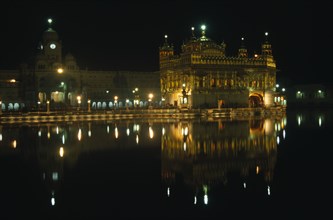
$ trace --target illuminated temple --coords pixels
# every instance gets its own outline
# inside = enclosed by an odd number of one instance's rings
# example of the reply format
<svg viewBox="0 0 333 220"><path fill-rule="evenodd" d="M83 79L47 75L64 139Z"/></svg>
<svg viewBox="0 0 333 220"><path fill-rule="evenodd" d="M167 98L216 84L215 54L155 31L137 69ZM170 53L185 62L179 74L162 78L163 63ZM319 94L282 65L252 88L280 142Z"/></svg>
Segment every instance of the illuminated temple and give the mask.
<svg viewBox="0 0 333 220"><path fill-rule="evenodd" d="M268 33L264 33L266 38L261 47L261 53L250 57L244 43L244 38L242 38L242 44L238 51L238 55L233 57L226 55L226 45L223 41L220 45L207 37L205 32L206 28L203 24L201 27L202 32L200 37L196 37L192 28L192 38L182 45L180 54L175 54L175 49L167 40L167 35L165 35L165 42L160 48L159 52L160 58L160 70L161 92L162 97L166 104L177 106L194 108L203 107L257 107L264 106L269 107L274 105L276 78L276 65L272 53L272 47L268 40Z"/></svg>

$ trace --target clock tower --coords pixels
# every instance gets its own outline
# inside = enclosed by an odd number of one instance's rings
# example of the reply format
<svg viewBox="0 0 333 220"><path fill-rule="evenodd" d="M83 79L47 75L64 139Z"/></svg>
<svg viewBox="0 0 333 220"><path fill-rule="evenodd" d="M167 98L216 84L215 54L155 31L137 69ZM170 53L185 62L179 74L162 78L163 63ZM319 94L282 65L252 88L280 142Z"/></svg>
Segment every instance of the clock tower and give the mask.
<svg viewBox="0 0 333 220"><path fill-rule="evenodd" d="M40 43L38 48L40 51L36 58L36 69L40 71L53 70L58 68L61 67L62 63L62 44L60 40L56 31L52 29L51 24L52 26L52 19L48 19L48 22L49 26L47 30L45 30L42 36L42 40Z"/></svg>

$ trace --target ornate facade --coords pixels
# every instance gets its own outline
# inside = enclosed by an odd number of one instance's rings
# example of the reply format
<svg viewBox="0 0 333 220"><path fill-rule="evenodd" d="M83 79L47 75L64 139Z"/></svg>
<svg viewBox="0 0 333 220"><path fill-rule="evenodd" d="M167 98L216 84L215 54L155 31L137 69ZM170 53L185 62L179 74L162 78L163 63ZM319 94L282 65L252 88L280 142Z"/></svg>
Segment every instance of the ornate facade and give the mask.
<svg viewBox="0 0 333 220"><path fill-rule="evenodd" d="M266 32L266 39L261 46L261 54L256 54L249 58L247 50L244 45L244 40L242 37L242 45L238 52L238 56L232 57L226 55L226 45L223 41L220 45L207 37L205 33L205 27L203 24L201 37L195 37L194 32L194 28L192 28L192 35L191 39L182 45L180 54L176 55L173 46L168 43L166 35L164 45L159 48L161 93L166 104L181 107L192 107L196 108L201 107L255 107L264 106L268 107L274 105L274 97L276 81L276 65L272 53L271 45L268 41Z"/></svg>

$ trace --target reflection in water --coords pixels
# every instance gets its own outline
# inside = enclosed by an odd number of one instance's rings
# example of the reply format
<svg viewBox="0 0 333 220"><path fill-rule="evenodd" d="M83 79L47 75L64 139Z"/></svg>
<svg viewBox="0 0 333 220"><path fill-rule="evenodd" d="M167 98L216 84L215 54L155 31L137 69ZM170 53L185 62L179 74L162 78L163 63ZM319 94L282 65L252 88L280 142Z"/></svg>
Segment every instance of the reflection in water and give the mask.
<svg viewBox="0 0 333 220"><path fill-rule="evenodd" d="M210 122L191 122L183 121L164 125L162 135L161 153L162 171L162 179L167 187L167 196L169 197L170 193L177 183L177 176L180 176L184 183L193 190L194 204L197 204L198 199L202 200L206 206L209 202L209 190L219 184L228 184L228 175L231 173L238 173L244 181L242 187L247 189L247 179L251 172L258 174L263 173L267 189L267 195L271 195L271 189L270 184L272 180L277 157L277 145L280 143L279 132L282 128L285 137L285 130L286 118L280 119L269 119L226 121L221 120Z"/></svg>
<svg viewBox="0 0 333 220"><path fill-rule="evenodd" d="M37 158L43 183L47 188L49 194L47 203L51 206L59 206L59 201L57 197L64 182L64 164L66 164L66 169L75 167L80 155L89 152L118 148L140 148L150 146L161 148L161 170L163 195L167 197L177 197L177 182L179 177L192 192L191 203L208 205L211 203L212 189L219 184L225 185L229 184L229 173L237 173L241 178L240 188L247 190L252 184L248 177L253 173L258 176L263 174L267 195L271 195L271 183L277 158L277 147L281 140L286 138L286 118L273 118L275 119L219 120L205 121L177 120L153 122L149 121L99 122L70 122L66 124L37 124L21 127L0 127L1 142L0 154L7 144L12 148L26 154L26 158ZM19 143L25 145L20 147Z"/></svg>
<svg viewBox="0 0 333 220"><path fill-rule="evenodd" d="M99 167L84 166L90 153L99 151L106 155L116 153L107 151L113 149L121 149L122 154L117 154L122 159L131 162L138 152L145 154L152 148L159 149L157 162L161 164L161 169L152 175L162 176L162 187L160 181L157 187L163 195L161 200L165 202L177 200L184 195L185 188L189 191L186 202L197 209L199 205L211 207L217 203L216 189L225 192L231 189L231 185L236 185L238 192L249 192L255 186L260 189L264 196L272 200L278 193L274 173L278 156L278 149L287 148L283 144L285 139L291 140L300 129L301 133L309 126L316 127L320 132L331 121L328 114L307 114L303 112L292 114L288 121L288 130L286 117L281 118L254 120L230 120L194 121L189 120L147 121L130 121L72 122L53 124L11 125L0 125L0 153L2 157L17 155L19 159L38 162L39 174L39 180L47 189L47 199L42 201L50 207L61 207L65 199L64 193L68 193L68 184L73 184L73 178L67 173L75 173L77 167L81 165L81 170L90 169L98 172ZM143 171L138 178L131 179L131 187L154 184L144 182L148 174ZM120 184L116 187L108 189L107 196L114 196L114 191L125 191L131 188L127 185L122 188ZM117 178L119 174L109 167L103 169L113 178ZM127 166L116 168L124 171L126 176ZM96 187L103 186L96 177ZM296 128L295 132L290 132L290 125ZM92 189L87 188L86 194L91 193ZM120 164L113 162L111 166ZM294 148L295 146L289 145L288 148ZM86 181L81 179L77 183ZM137 191L132 190L133 195Z"/></svg>

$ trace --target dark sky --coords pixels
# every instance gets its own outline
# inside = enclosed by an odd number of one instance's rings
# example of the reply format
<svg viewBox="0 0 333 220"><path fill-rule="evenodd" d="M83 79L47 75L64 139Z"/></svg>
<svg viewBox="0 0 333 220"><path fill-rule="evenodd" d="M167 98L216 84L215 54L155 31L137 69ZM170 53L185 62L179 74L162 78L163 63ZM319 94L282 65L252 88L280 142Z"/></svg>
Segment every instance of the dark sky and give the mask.
<svg viewBox="0 0 333 220"><path fill-rule="evenodd" d="M332 79L332 7L328 1L231 1L220 0L184 1L131 1L126 0L118 1L44 1L33 3L9 1L6 6L0 6L2 10L0 16L0 69L14 69L22 62L26 62L35 52L43 31L47 29L47 18L52 17L54 21L53 27L58 33L62 41L64 53L71 52L76 58L80 68L87 68L91 70L124 70L153 71L158 70L158 47L163 44L165 34L169 35L169 42L173 43L178 51L183 41L191 36L191 27L195 26L197 35L200 35L199 28L201 24L207 25L206 36L219 43L223 41L227 44L227 55L236 55L240 42L240 38L244 37L250 54L260 51L260 45L264 38L264 32L268 31L278 69L278 78L288 78L292 83L325 82Z"/></svg>

